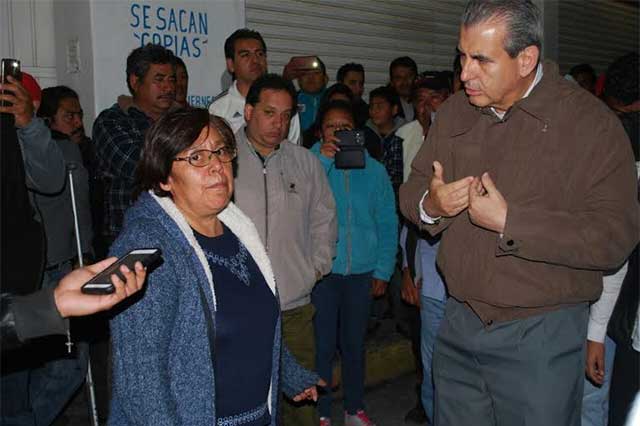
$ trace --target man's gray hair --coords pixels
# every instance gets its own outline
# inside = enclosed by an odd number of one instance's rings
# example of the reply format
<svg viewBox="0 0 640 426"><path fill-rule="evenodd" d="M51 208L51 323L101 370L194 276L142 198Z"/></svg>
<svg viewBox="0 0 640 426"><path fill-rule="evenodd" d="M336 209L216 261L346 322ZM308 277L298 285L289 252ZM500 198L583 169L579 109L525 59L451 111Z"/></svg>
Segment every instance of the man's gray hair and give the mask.
<svg viewBox="0 0 640 426"><path fill-rule="evenodd" d="M504 45L505 50L512 59L527 47L533 45L538 47L541 53L543 34L543 24L540 9L530 0L469 0L461 19L462 27L469 27L492 20L505 22L507 32L505 36Z"/></svg>

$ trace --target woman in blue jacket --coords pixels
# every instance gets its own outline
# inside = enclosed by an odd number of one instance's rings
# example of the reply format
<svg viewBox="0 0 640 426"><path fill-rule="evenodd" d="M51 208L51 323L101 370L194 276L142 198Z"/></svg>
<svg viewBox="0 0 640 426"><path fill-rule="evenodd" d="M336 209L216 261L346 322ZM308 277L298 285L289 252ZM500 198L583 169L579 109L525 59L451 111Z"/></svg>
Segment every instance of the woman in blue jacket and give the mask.
<svg viewBox="0 0 640 426"><path fill-rule="evenodd" d="M334 159L340 145L334 131L354 128L355 119L351 105L344 101L331 101L322 107L317 116L322 139L312 147L312 152L316 154L325 168L336 202L338 221L338 234L337 255L333 262L332 272L316 285L312 294L312 301L316 309L314 320L316 335L316 365L318 373L329 384L331 380L333 361L339 338L341 354L346 426L368 426L373 424L364 411L363 397L364 393L365 352L364 343L372 296L382 295L393 272L398 244L398 219L396 213L394 195L390 180L383 166L367 154L365 149L365 167L361 169L336 169ZM330 426L331 401L330 388L319 399L320 426Z"/></svg>
<svg viewBox="0 0 640 426"><path fill-rule="evenodd" d="M213 425L276 426L279 389L296 400L315 396L316 375L301 368L284 348L281 352L280 310L274 277L267 254L253 224L230 200L233 190L232 162L236 155L234 137L226 122L202 109L193 108L175 111L161 118L149 129L138 167L139 188L144 191L126 214L123 229L110 251L119 257L134 248L158 248L162 250L163 263L149 274L146 292L112 320L113 358L113 392L109 425Z"/></svg>

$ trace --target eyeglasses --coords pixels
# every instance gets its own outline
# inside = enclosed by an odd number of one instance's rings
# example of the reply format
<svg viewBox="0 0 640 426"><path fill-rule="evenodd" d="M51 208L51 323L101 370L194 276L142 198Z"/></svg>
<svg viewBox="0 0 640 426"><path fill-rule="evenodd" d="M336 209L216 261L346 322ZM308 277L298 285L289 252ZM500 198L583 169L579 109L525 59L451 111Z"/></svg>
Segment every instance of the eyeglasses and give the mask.
<svg viewBox="0 0 640 426"><path fill-rule="evenodd" d="M236 149L224 146L216 150L210 150L204 149L195 151L185 157L175 157L173 161L188 161L191 166L198 167L204 167L210 164L211 161L214 156L222 163L229 163L236 157L237 153Z"/></svg>

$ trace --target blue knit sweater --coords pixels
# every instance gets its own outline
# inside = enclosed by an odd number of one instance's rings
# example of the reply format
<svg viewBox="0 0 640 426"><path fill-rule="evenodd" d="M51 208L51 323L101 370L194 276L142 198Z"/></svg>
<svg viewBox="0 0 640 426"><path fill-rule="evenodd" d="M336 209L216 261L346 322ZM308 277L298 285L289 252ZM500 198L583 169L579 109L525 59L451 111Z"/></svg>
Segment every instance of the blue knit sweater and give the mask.
<svg viewBox="0 0 640 426"><path fill-rule="evenodd" d="M186 220L169 198L159 198L145 192L126 213L123 230L111 249L111 255L120 256L135 248L156 247L162 250L163 263L149 274L145 290L142 295L133 298L111 322L111 331L113 342L113 392L109 425L216 425L215 382L212 359L216 348L210 348L205 308L212 314L214 329L217 304L212 276L203 252ZM271 414L271 425L276 426L280 365L283 373L282 390L291 397L316 383L319 376L300 367L288 351L281 347L280 319L278 319L274 337L271 386L267 403ZM276 294L275 282L269 261L253 224L232 202L218 217L244 244L255 261L272 291ZM203 306L201 294L205 296L207 306Z"/></svg>

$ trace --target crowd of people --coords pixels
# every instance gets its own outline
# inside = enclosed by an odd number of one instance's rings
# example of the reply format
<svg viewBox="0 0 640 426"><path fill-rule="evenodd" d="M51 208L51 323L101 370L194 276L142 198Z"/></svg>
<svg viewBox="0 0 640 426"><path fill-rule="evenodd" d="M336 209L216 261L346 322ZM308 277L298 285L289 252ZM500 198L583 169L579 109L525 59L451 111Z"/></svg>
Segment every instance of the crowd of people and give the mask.
<svg viewBox="0 0 640 426"><path fill-rule="evenodd" d="M615 60L600 78L588 64L576 65L563 78L554 62L542 59L542 17L531 0L469 0L462 17L453 70L420 70L412 58L402 55L389 63L389 83L365 93L365 67L350 61L339 68L333 85L319 56L293 57L281 75L268 72L267 44L259 32L239 28L224 41L225 61L234 82L204 110L187 104L189 74L185 62L160 45L147 44L131 51L126 60L127 93L94 119L91 139L85 135L79 94L64 85L41 89L29 74L1 85L2 175L2 424L52 425L86 377L90 348L103 333L110 344L98 351L99 415L110 424L178 424L331 426L332 391L343 388L345 426L374 426L364 402L366 333L374 299L398 288L414 322L411 333L421 379L418 403L404 421L425 425L521 425L614 426L634 423L629 413L640 382L639 279L638 275L640 127L639 55L635 51ZM100 296L83 294L79 287L118 258L137 248L160 248L163 262L148 270L140 264L111 277L116 292ZM339 358L342 378L332 373ZM108 309L106 314L68 321Z"/></svg>

